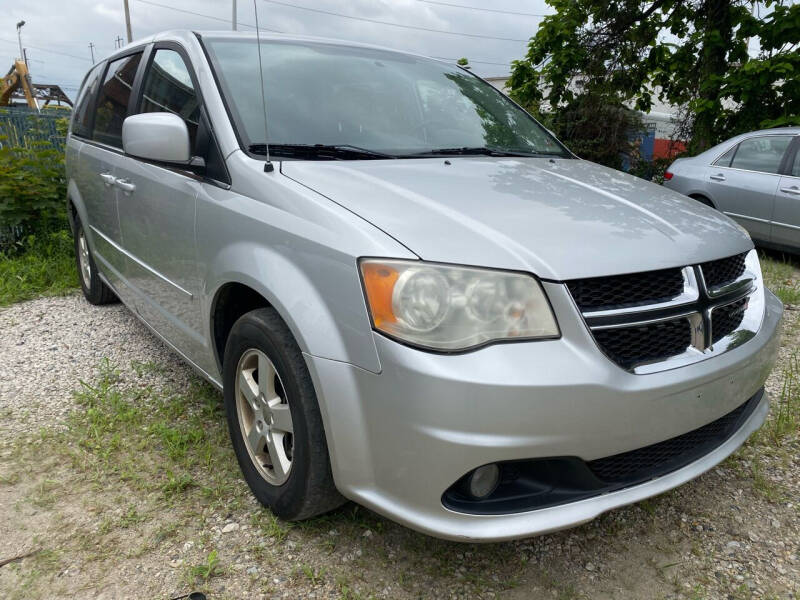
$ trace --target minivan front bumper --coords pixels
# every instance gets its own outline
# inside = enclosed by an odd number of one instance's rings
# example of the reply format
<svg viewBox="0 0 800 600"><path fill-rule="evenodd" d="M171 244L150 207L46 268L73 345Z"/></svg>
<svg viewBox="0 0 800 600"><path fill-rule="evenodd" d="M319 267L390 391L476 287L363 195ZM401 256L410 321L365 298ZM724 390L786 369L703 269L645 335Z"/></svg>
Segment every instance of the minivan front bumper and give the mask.
<svg viewBox="0 0 800 600"><path fill-rule="evenodd" d="M382 369L378 375L341 362L306 355L320 401L337 487L347 497L412 528L442 538L465 541L498 541L544 533L583 523L608 510L664 492L703 473L732 453L764 422L769 407L766 394L726 440L692 462L649 481L593 497L539 509L503 514L472 514L449 509L442 502L443 493L469 471L487 463L573 456L588 462L661 442L707 425L739 407L759 392L774 364L778 347L782 304L766 291L764 320L756 335L741 346L702 362L641 376L622 370L600 352L580 318L561 318L574 310L560 284L545 284L562 328L562 339L537 342L493 345L467 354L437 355L413 349L374 334Z"/></svg>

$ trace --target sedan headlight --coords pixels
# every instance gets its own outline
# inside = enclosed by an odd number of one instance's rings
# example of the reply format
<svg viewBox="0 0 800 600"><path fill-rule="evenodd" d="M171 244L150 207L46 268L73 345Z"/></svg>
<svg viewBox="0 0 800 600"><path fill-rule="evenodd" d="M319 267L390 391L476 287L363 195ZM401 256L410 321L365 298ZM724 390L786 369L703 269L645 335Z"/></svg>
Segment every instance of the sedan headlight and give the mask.
<svg viewBox="0 0 800 600"><path fill-rule="evenodd" d="M417 261L362 259L359 267L374 328L386 334L414 345L437 350L450 351L463 350L493 341L550 338L559 337L559 330L551 308L539 282L532 276L520 273L426 263Z"/></svg>

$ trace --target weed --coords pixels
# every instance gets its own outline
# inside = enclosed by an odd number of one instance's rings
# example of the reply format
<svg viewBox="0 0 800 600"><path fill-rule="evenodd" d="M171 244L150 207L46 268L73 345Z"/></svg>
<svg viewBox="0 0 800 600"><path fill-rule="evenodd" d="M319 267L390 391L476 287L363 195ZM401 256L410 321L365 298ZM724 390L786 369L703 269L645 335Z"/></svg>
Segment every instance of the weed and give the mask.
<svg viewBox="0 0 800 600"><path fill-rule="evenodd" d="M10 254L0 254L0 307L42 296L55 296L69 294L78 287L78 280L73 251L72 237L69 231L62 230L53 232L45 232L30 236L23 241L20 251Z"/></svg>
<svg viewBox="0 0 800 600"><path fill-rule="evenodd" d="M770 422L768 433L774 445L781 446L786 435L797 431L800 426L800 353L794 352L788 359L783 370L783 382L781 392L773 409L774 418Z"/></svg>
<svg viewBox="0 0 800 600"><path fill-rule="evenodd" d="M223 571L220 564L217 551L213 549L203 563L190 567L189 573L193 580L201 579L206 581L215 576L221 575Z"/></svg>
<svg viewBox="0 0 800 600"><path fill-rule="evenodd" d="M308 565L304 564L300 566L300 570L305 576L311 584L315 586L324 580L324 577L326 573L326 569L324 568L315 569Z"/></svg>

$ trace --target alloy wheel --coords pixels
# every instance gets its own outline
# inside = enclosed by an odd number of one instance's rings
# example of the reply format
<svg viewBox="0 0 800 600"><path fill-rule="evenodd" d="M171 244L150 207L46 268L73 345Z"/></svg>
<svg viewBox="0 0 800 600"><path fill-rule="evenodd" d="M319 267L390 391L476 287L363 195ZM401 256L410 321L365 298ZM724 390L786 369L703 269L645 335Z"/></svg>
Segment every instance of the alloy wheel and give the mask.
<svg viewBox="0 0 800 600"><path fill-rule="evenodd" d="M284 483L288 478L291 470L294 445L293 424L287 394L273 363L263 352L257 349L250 349L243 354L237 366L235 392L238 419L244 441L251 459L260 474L268 483L278 486Z"/></svg>
<svg viewBox="0 0 800 600"><path fill-rule="evenodd" d="M88 245L83 230L80 229L78 240L78 257L82 280L86 289L91 289L91 266Z"/></svg>

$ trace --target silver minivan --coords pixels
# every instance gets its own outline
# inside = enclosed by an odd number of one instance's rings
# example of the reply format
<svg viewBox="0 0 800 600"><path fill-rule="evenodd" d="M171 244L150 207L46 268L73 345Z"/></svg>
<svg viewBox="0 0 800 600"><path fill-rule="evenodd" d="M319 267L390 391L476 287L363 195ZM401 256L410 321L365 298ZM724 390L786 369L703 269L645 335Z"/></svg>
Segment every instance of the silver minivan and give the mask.
<svg viewBox="0 0 800 600"><path fill-rule="evenodd" d="M775 359L782 305L763 285L759 261L747 232L723 214L660 186L578 159L528 114L474 74L445 62L376 47L320 39L174 30L129 45L91 69L79 93L67 144L68 201L83 294L95 305L120 299L159 337L223 392L231 439L245 479L256 497L283 519L301 519L324 513L350 499L422 532L457 540L504 540L568 527L682 484L722 461L763 423L769 406L763 385Z"/></svg>

